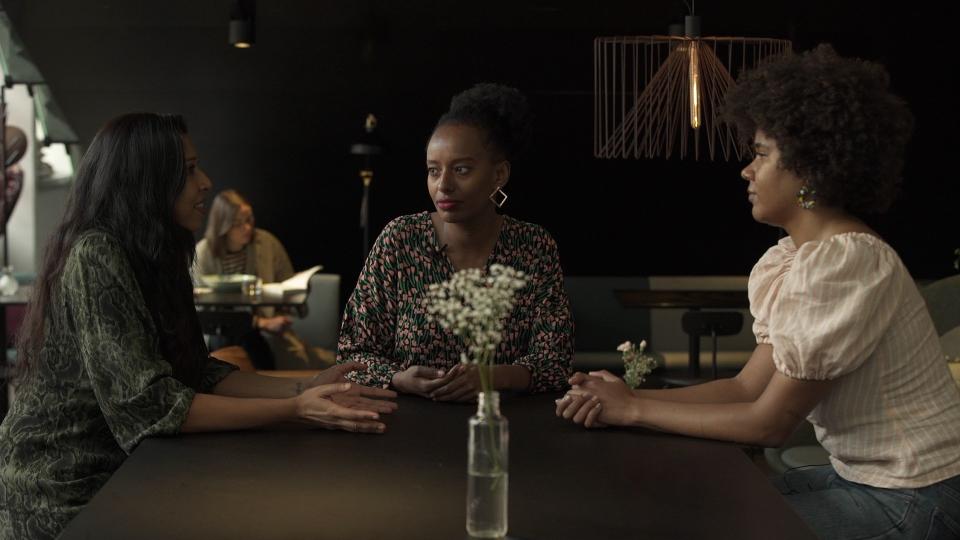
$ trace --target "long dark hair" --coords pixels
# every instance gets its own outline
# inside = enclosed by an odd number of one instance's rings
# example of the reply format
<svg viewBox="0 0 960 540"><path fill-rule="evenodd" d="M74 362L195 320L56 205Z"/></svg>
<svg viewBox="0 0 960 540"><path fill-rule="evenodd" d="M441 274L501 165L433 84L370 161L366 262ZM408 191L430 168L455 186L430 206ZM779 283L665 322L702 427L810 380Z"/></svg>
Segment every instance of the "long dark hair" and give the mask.
<svg viewBox="0 0 960 540"><path fill-rule="evenodd" d="M65 264L73 245L82 234L91 230L104 231L119 243L131 264L141 292L157 329L161 355L172 365L174 377L195 389L199 381L200 359L207 355L193 301L189 269L195 255L193 234L177 223L174 217L174 204L186 181L182 135L188 134L186 123L181 116L136 113L119 116L108 122L95 136L80 163L62 222L49 239L35 289L17 342L20 373L25 375L39 359L44 339L44 322L49 316Z"/></svg>

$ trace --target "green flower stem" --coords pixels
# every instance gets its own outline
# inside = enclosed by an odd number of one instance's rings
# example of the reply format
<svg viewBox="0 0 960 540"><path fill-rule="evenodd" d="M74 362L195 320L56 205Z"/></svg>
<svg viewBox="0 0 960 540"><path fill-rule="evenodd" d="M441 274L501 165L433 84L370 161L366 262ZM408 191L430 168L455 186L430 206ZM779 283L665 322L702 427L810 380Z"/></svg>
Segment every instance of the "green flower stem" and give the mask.
<svg viewBox="0 0 960 540"><path fill-rule="evenodd" d="M485 393L488 397L484 402L484 413L488 418L492 418L493 410L492 402L493 382L493 376L492 353L485 352L477 363L477 368L479 373L481 384L481 391ZM492 458L494 467L494 472L499 473L502 469L501 459L499 449L495 443L494 430L494 425L488 422L488 430L489 430L487 442L488 450ZM503 476L496 474L494 481L491 485L491 491L495 490L498 486Z"/></svg>

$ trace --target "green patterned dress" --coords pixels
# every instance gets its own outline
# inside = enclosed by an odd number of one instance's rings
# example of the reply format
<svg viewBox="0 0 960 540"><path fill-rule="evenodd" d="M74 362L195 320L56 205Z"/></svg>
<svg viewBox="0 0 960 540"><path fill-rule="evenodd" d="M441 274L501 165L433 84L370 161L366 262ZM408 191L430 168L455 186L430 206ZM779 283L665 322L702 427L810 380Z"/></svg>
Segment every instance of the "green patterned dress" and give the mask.
<svg viewBox="0 0 960 540"><path fill-rule="evenodd" d="M387 387L395 374L415 364L446 369L458 364L463 346L457 338L428 319L423 301L428 285L449 279L455 271L447 256L437 246L436 235L429 212L398 217L387 225L371 250L353 293L346 307L339 340L338 362L359 361L367 364L368 370L350 374L351 378L364 385ZM528 285L517 293L515 308L506 321L502 340L495 355L495 363L525 366L531 373L530 392L556 391L567 385L573 352L573 325L555 241L542 227L505 216L500 233L486 266L499 263L527 273Z"/></svg>
<svg viewBox="0 0 960 540"><path fill-rule="evenodd" d="M0 427L0 539L53 538L76 515L145 437L178 434L196 391L173 378L171 365L160 355L158 336L130 266L118 243L103 232L87 232L79 238L71 250L45 323L46 338L33 372L17 390L16 400ZM235 368L209 358L204 367L199 391L208 392Z"/></svg>

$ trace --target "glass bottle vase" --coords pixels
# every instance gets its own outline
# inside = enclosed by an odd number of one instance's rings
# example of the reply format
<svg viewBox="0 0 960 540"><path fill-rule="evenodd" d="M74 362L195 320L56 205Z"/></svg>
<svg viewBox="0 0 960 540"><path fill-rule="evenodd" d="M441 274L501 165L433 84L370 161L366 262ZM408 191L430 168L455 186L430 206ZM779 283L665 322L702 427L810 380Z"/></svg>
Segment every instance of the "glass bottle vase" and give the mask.
<svg viewBox="0 0 960 540"><path fill-rule="evenodd" d="M508 457L509 435L507 419L500 414L498 391L479 392L477 413L469 419L467 507L466 528L469 535L476 538L500 538L505 536L507 531L508 485Z"/></svg>

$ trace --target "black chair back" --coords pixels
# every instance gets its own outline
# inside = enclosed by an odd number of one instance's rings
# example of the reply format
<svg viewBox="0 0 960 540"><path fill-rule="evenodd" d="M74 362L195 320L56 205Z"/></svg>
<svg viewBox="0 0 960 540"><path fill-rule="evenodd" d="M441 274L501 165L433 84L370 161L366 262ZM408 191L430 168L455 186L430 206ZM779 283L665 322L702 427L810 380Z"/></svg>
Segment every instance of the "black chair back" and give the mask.
<svg viewBox="0 0 960 540"><path fill-rule="evenodd" d="M688 311L682 315L682 328L689 336L689 348L691 372L691 377L699 377L700 337L705 336L713 337L712 352L712 375L715 380L718 375L717 359L718 343L717 336L726 336L738 334L741 330L743 325L743 316L740 312L724 311Z"/></svg>

